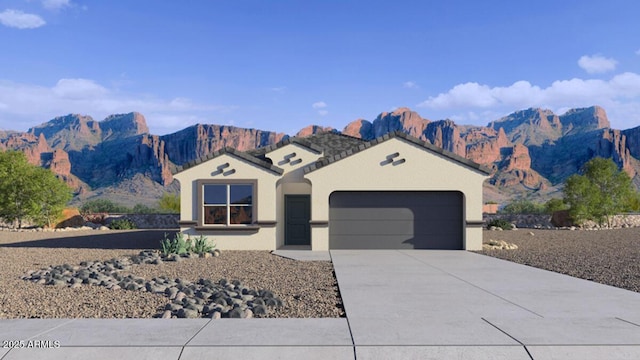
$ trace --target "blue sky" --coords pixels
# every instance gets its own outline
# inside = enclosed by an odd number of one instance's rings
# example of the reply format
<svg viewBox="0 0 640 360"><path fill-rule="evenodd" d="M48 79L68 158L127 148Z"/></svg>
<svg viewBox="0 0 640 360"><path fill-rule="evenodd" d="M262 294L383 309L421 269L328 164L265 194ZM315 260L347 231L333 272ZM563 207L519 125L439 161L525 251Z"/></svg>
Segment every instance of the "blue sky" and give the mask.
<svg viewBox="0 0 640 360"><path fill-rule="evenodd" d="M310 0L288 1L172 1L0 0L0 129L22 131L60 115L77 112L100 120L110 114L137 111L143 113L153 134L167 134L196 123L224 124L293 133L306 125L317 124L340 129L357 118L373 120L378 113L408 106L429 120L450 118L461 124L482 125L514 111L531 107L546 107L560 114L569 108L599 105L606 109L614 129L640 126L640 2L634 0L474 1L382 1Z"/></svg>

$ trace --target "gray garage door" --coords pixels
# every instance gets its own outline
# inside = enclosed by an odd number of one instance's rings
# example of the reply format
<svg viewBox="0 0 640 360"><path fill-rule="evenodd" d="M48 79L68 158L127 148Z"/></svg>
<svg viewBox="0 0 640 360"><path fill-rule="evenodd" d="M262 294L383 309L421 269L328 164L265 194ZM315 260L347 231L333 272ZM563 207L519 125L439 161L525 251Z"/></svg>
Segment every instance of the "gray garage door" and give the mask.
<svg viewBox="0 0 640 360"><path fill-rule="evenodd" d="M330 249L463 249L463 195L459 192L405 192L397 191L383 192L364 191L360 192L333 192L330 197Z"/></svg>

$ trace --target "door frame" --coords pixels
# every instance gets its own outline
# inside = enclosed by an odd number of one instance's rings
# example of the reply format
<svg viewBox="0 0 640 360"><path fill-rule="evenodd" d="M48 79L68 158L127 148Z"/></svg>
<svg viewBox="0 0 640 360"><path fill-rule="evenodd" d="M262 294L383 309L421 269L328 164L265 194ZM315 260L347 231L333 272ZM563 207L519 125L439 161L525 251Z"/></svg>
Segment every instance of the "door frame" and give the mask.
<svg viewBox="0 0 640 360"><path fill-rule="evenodd" d="M284 224L285 222L284 231L284 245L296 245L311 246L311 235L310 226L309 222L311 217L311 195L301 194L290 194L292 195L284 194ZM306 240L304 244L290 244L288 241L289 235L288 237L289 231L288 214L289 200L293 199L302 199L306 200L306 205L308 208Z"/></svg>

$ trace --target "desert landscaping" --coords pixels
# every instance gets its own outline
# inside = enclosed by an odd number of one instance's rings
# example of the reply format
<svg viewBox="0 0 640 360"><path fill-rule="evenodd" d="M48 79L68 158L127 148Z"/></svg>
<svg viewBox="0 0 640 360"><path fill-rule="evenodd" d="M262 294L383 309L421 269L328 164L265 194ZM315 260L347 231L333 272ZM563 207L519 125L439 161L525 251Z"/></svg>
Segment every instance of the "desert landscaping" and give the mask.
<svg viewBox="0 0 640 360"><path fill-rule="evenodd" d="M491 240L502 240L508 243L517 245L518 249L510 250L484 250L479 253L491 256L584 279L633 291L640 292L640 228L623 228L621 229L591 230L558 230L524 229L505 231L484 231L483 237L485 242Z"/></svg>
<svg viewBox="0 0 640 360"><path fill-rule="evenodd" d="M138 255L141 250L152 248L161 235L159 231L115 231L85 230L70 232L26 232L0 231L0 262L3 268L0 279L0 318L148 318L159 317L171 301L163 294L115 289L94 285L84 285L75 287L46 285L22 279L31 271L43 269L51 265L78 265L84 261L101 261ZM263 317L339 317L344 315L332 266L328 261L303 262L286 259L263 251L223 251L219 257L190 258L177 262L136 265L122 271L135 277L147 279L159 278L176 279L195 283L201 278L217 282L221 279L238 280L247 288L269 290L282 301L282 306L270 308ZM478 253L634 291L640 291L640 227L597 231L521 229L509 231L484 231L484 241L501 240L518 246L513 250L483 250Z"/></svg>
<svg viewBox="0 0 640 360"><path fill-rule="evenodd" d="M76 287L45 285L21 279L30 271L38 270L53 265L78 265L84 261L101 261L138 255L142 249L157 248L162 237L162 231L114 231L86 230L69 232L24 232L0 231L0 262L2 266L0 281L0 318L151 318L160 316L171 301L163 294L154 294L144 291L117 290L95 285L84 285ZM339 317L344 315L332 266L329 262L300 262L273 255L266 251L223 251L219 257L199 258L186 258L178 262L164 262L160 265L148 264L133 265L122 273L149 280L162 277L195 283L200 279L239 281L247 288L258 290L268 290L282 301L282 306L270 308L267 314L261 317Z"/></svg>

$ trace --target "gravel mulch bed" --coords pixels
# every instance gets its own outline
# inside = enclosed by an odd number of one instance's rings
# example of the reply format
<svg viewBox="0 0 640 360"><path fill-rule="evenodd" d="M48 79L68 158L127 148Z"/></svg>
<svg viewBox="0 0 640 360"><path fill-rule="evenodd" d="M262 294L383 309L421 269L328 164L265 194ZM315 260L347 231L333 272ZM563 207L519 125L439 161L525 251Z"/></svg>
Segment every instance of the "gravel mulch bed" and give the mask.
<svg viewBox="0 0 640 360"><path fill-rule="evenodd" d="M485 250L478 252L483 254L584 279L633 291L640 292L640 228L587 231L519 229L515 231L483 231L484 242L490 239L502 240L518 245L518 250Z"/></svg>
<svg viewBox="0 0 640 360"><path fill-rule="evenodd" d="M161 312L169 301L166 297L141 291L111 290L101 286L83 286L76 288L43 285L21 279L29 270L38 270L47 266L67 264L76 265L83 261L106 260L119 257L137 255L142 249L149 248L149 241L136 241L135 237L142 235L135 232L104 232L89 231L69 233L34 233L0 232L0 318L151 318ZM332 265L328 262L300 262L275 256L266 251L223 251L220 257L186 259L180 262L165 262L160 265L145 264L133 266L127 273L149 279L162 276L194 282L201 278L208 278L214 281L222 279L240 280L245 287L269 290L283 302L283 306L269 311L267 317L289 318L304 317L340 317L344 314ZM136 244L135 248L122 248L125 243ZM108 248L109 244L117 244L120 249Z"/></svg>

